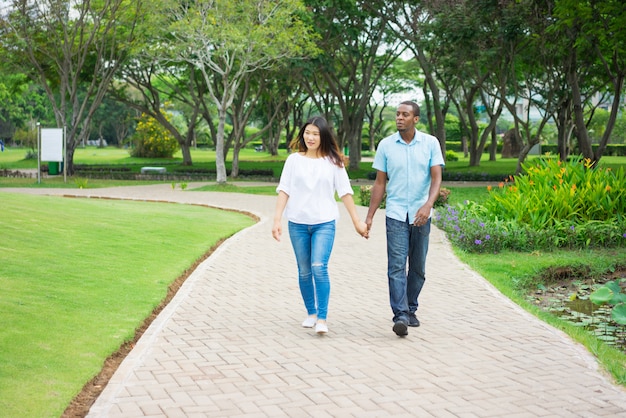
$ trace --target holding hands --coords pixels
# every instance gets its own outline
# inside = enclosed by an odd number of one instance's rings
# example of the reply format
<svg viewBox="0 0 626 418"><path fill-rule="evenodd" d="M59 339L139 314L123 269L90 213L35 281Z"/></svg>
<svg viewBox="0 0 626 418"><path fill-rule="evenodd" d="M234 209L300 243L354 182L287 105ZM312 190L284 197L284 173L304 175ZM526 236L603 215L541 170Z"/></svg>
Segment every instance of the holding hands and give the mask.
<svg viewBox="0 0 626 418"><path fill-rule="evenodd" d="M354 225L357 232L360 235L364 238L367 239L369 238L369 230L368 226L365 222L358 220L360 221L355 222Z"/></svg>

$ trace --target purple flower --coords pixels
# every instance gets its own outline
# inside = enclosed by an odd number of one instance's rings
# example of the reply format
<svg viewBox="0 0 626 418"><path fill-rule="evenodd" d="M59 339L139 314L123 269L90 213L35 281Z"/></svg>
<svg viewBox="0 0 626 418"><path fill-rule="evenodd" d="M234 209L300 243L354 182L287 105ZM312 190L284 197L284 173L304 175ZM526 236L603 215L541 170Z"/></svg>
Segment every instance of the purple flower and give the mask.
<svg viewBox="0 0 626 418"><path fill-rule="evenodd" d="M479 225L481 227L485 227L485 223L484 222L480 222Z"/></svg>
<svg viewBox="0 0 626 418"><path fill-rule="evenodd" d="M475 242L476 245L481 245L482 243L482 241L478 239L476 239Z"/></svg>
<svg viewBox="0 0 626 418"><path fill-rule="evenodd" d="M571 227L570 225L570 230L574 231L575 230L575 226L573 224Z"/></svg>
<svg viewBox="0 0 626 418"><path fill-rule="evenodd" d="M490 239L490 235L488 233L485 237L486 240L489 240Z"/></svg>
<svg viewBox="0 0 626 418"><path fill-rule="evenodd" d="M624 232L623 237L626 238L626 233L625 234Z"/></svg>

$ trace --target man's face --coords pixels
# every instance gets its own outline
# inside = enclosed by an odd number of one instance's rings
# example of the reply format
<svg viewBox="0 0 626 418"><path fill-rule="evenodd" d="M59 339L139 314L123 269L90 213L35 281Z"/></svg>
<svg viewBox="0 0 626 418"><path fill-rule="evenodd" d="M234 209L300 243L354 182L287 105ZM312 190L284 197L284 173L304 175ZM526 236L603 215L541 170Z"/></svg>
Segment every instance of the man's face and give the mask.
<svg viewBox="0 0 626 418"><path fill-rule="evenodd" d="M396 114L396 127L399 132L405 132L410 130L415 127L419 120L419 116L414 116L412 106L402 104L398 106Z"/></svg>

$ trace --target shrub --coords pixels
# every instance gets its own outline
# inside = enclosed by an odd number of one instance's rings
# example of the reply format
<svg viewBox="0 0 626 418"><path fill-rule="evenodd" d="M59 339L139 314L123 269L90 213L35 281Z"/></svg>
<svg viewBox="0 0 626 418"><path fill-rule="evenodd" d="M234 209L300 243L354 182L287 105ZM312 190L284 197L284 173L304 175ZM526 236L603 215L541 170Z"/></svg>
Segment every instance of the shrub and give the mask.
<svg viewBox="0 0 626 418"><path fill-rule="evenodd" d="M360 187L360 196L361 205L368 207L371 199L371 191L373 186L369 185ZM436 207L440 207L445 206L448 200L451 190L441 186L439 196L434 206ZM386 206L386 195L384 195L379 208L384 209Z"/></svg>
<svg viewBox="0 0 626 418"><path fill-rule="evenodd" d="M578 158L567 162L562 162L554 157L535 160L532 164L527 163L522 166L526 174L510 178L510 182L501 183L499 189L492 190L489 197L484 204L492 218L514 219L537 230L554 227L559 222L567 221L571 224L580 224L590 221L607 221L615 216L622 217L626 214L626 177L622 168L616 172L609 169L593 168L589 160L582 161Z"/></svg>
<svg viewBox="0 0 626 418"><path fill-rule="evenodd" d="M446 161L458 161L459 159L459 158L455 152L450 150L447 150L445 155Z"/></svg>
<svg viewBox="0 0 626 418"><path fill-rule="evenodd" d="M555 247L575 249L580 248L626 246L626 181L623 170L616 172L607 169L593 168L589 161L574 160L567 163L548 158L532 165L525 166L526 174L510 178L508 182L501 183L499 189L491 190L488 198L481 205L468 202L458 207L445 206L437 211L434 223L446 232L449 239L465 250L472 252L497 252L507 249L517 251L550 250Z"/></svg>
<svg viewBox="0 0 626 418"><path fill-rule="evenodd" d="M361 205L364 206L369 207L370 202L371 198L371 191L373 186L369 185L365 185L367 186L361 186L360 189L360 197ZM384 209L386 206L386 195L384 195L380 205L379 208Z"/></svg>
<svg viewBox="0 0 626 418"><path fill-rule="evenodd" d="M139 120L136 130L132 138L134 146L131 150L132 157L149 158L172 158L174 154L178 149L179 145L176 139L160 124L153 118L147 115L143 114ZM169 118L166 114L165 116L169 121Z"/></svg>

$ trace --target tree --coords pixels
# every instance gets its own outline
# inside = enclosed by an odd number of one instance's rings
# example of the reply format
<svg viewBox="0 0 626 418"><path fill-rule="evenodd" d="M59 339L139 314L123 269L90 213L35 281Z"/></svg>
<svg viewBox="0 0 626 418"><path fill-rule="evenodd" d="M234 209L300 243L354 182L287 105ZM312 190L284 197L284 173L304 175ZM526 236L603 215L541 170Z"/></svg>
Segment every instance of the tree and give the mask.
<svg viewBox="0 0 626 418"><path fill-rule="evenodd" d="M366 119L368 123L367 135L369 143L369 148L372 152L376 150L376 142L391 133L386 128L388 120L385 119L383 115L389 104L389 100L397 94L418 89L423 83L423 79L418 64L413 60L405 61L399 58L392 63L381 77L376 87L377 91L377 96L380 97L380 102L371 100L366 109ZM391 105L397 105L396 102Z"/></svg>
<svg viewBox="0 0 626 418"><path fill-rule="evenodd" d="M72 2L65 2L53 0L12 0L6 15L1 17L0 26L1 48L11 51L5 57L17 71L23 71L44 88L54 110L57 127L66 127L67 158L66 167L69 173L73 174L73 157L75 148L88 134L91 120L118 68L122 63L135 38L134 30L138 18L142 12L143 2L127 0L87 0Z"/></svg>
<svg viewBox="0 0 626 418"><path fill-rule="evenodd" d="M260 70L250 74L243 80L232 106L228 114L233 128L228 141L228 149L232 145L233 151L231 177L237 177L239 173L239 152L250 142L264 138L263 143L276 156L281 132L288 123L292 110L298 103L291 103L297 100L302 89L300 84L301 78L293 69L294 60L284 60L281 64L267 70ZM248 136L246 127L253 121L260 128Z"/></svg>
<svg viewBox="0 0 626 418"><path fill-rule="evenodd" d="M147 49L133 55L121 69L118 74L123 83L114 83L109 90L110 94L118 100L150 116L160 123L175 138L180 147L183 160L182 164L186 166L192 166L191 147L196 136L195 131L203 110L203 95L206 89L202 80L198 78L194 68L187 64L159 62L160 56L149 49ZM185 119L184 129L173 123L162 111L167 102L174 102Z"/></svg>
<svg viewBox="0 0 626 418"><path fill-rule="evenodd" d="M43 89L33 82L23 73L13 73L9 70L0 70L0 138L7 144L11 142L17 143L14 136L18 130L28 134L28 145L34 149L36 145L36 125L37 121L47 124L54 122L54 117L47 103L47 98ZM18 144L23 145L20 140Z"/></svg>
<svg viewBox="0 0 626 418"><path fill-rule="evenodd" d="M448 106L437 74L438 62L438 56L428 53L429 42L433 39L429 23L432 17L427 7L427 2L419 1L408 2L397 0L390 0L379 11L386 16L392 28L413 55L419 64L424 76L424 94L427 104L426 109L426 122L430 128L430 132L438 138L444 157L446 154L446 142L445 117ZM431 124L434 118L435 125Z"/></svg>
<svg viewBox="0 0 626 418"><path fill-rule="evenodd" d="M619 113L626 74L626 18L623 1L617 0L603 0L588 2L581 2L569 0L555 0L554 16L558 19L553 25L559 33L571 40L570 59L566 74L572 96L573 116L580 149L584 157L596 163L600 160L608 143ZM587 126L588 119L584 113L589 109L585 105L583 97L585 89L591 89L595 91L609 91L612 97L610 114L601 140L595 152L592 148Z"/></svg>
<svg viewBox="0 0 626 418"><path fill-rule="evenodd" d="M317 107L328 111L337 109L338 116L337 131L340 146L349 145L350 169L358 169L361 156L362 133L365 116L379 81L386 70L402 52L403 48L398 45L387 23L387 17L378 13L378 8L382 7L385 1L331 0L323 2L310 0L308 2L315 18L315 26L321 38L319 44L324 53L310 62L314 66L308 70L304 78L309 95L316 101ZM328 94L321 93L326 89Z"/></svg>
<svg viewBox="0 0 626 418"><path fill-rule="evenodd" d="M311 28L302 20L305 10L300 0L287 0L279 2L264 0L243 0L235 2L231 0L192 0L182 3L175 0L163 0L157 13L164 18L168 33L160 41L167 57L191 64L203 77L208 90L208 96L217 108L218 124L216 143L216 155L217 183L226 183L225 154L225 126L227 114L244 79L256 70L274 68L281 60L308 55L315 51L314 45L310 40Z"/></svg>
<svg viewBox="0 0 626 418"><path fill-rule="evenodd" d="M121 102L114 100L106 95L101 104L97 109L93 116L91 134L89 138L93 141L97 141L99 146L112 145L114 144L120 148L134 130L140 113L134 109ZM102 142L106 139L106 143Z"/></svg>

